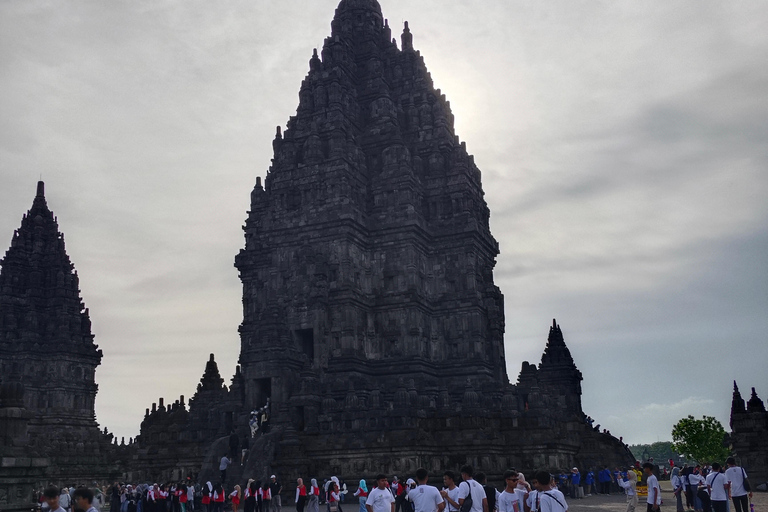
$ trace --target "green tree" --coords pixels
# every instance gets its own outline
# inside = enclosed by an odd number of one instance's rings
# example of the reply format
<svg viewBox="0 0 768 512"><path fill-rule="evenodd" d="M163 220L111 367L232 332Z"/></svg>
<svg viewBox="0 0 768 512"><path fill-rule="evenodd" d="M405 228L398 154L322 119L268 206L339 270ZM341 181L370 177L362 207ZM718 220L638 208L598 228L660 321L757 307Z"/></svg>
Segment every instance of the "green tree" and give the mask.
<svg viewBox="0 0 768 512"><path fill-rule="evenodd" d="M673 443L672 448L677 452L700 463L709 462L723 462L730 454L724 443L726 433L720 422L715 417L703 416L700 421L689 415L689 416L678 421L672 430Z"/></svg>

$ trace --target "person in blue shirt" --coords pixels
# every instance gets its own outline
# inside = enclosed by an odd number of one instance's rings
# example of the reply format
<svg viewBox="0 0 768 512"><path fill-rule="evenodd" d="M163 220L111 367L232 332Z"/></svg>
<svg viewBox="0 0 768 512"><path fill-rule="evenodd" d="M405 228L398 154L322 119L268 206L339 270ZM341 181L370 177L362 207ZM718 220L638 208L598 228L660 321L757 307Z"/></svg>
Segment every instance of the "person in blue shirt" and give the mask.
<svg viewBox="0 0 768 512"><path fill-rule="evenodd" d="M570 497L573 499L580 498L580 494L579 489L581 485L581 476L577 467L573 467L571 471L570 479L571 487Z"/></svg>
<svg viewBox="0 0 768 512"><path fill-rule="evenodd" d="M586 489L585 491L587 496L591 496L594 492L596 495L596 491L594 487L595 481L594 474L591 468L586 475L585 480Z"/></svg>
<svg viewBox="0 0 768 512"><path fill-rule="evenodd" d="M605 467L598 473L598 480L600 484L600 493L606 495L610 495L611 473L607 466L603 466Z"/></svg>

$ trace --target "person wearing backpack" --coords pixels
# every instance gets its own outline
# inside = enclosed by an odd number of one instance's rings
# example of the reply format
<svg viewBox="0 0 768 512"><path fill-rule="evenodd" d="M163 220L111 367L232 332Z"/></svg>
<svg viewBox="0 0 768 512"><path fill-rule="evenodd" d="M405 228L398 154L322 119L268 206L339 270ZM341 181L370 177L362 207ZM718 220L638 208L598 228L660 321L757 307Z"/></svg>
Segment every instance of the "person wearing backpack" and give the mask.
<svg viewBox="0 0 768 512"><path fill-rule="evenodd" d="M734 457L727 457L726 462L727 467L725 474L730 486L729 488L732 500L734 504L735 512L749 512L749 500L753 496L746 473L742 467L737 466Z"/></svg>
<svg viewBox="0 0 768 512"><path fill-rule="evenodd" d="M538 492L536 508L539 512L567 512L568 506L563 493L557 489L553 487L552 477L547 471L538 471L535 476L535 487Z"/></svg>
<svg viewBox="0 0 768 512"><path fill-rule="evenodd" d="M459 486L459 512L489 512L487 499L485 491L483 487L473 479L473 475L474 471L472 465L466 465L461 468L461 475L463 480Z"/></svg>

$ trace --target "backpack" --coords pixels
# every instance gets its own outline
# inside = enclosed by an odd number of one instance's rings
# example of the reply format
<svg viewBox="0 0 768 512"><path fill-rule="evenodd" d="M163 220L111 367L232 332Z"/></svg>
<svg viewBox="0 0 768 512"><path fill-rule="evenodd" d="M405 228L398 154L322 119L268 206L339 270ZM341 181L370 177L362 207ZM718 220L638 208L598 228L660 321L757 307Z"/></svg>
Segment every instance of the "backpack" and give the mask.
<svg viewBox="0 0 768 512"><path fill-rule="evenodd" d="M472 486L470 481L466 481L468 488L468 493L466 497L460 507L459 512L470 512L473 503L472 498Z"/></svg>

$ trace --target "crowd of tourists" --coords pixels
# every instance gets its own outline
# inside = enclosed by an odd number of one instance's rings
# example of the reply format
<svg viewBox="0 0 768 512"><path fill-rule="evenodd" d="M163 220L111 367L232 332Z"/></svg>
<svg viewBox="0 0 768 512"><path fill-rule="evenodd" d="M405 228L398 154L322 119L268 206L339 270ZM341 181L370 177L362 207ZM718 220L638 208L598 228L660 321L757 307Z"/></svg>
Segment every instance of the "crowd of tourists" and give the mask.
<svg viewBox="0 0 768 512"><path fill-rule="evenodd" d="M439 487L429 483L428 471L420 467L411 478L403 480L395 476L391 480L384 474L377 475L370 489L367 480L360 480L353 496L357 498L359 509L346 512L568 512L567 496L572 499L620 490L627 496L627 512L635 512L640 484L647 489L647 512L658 512L662 503L661 490L658 480L658 467L649 462L642 465L638 464L625 470L602 468L596 474L590 469L583 478L577 467L554 475L544 471L536 472L527 480L524 474L511 468L504 473L504 488L500 490L488 484L484 473L475 473L471 465L463 466L458 475L452 471L444 471ZM226 467L222 470L222 482L198 484L178 483L129 485L116 483L95 492L87 488L48 488L41 495L40 501L45 512L127 512L222 512L231 505L232 512L281 512L283 487L274 475L264 482L251 479L243 484L225 488ZM678 512L730 512L729 498L734 502L734 512L749 512L749 500L752 496L746 472L730 457L725 468L716 463L704 466L673 468L670 479ZM332 475L320 486L314 477L307 484L299 477L291 495L297 512L327 512L341 512L346 496L350 491L344 481Z"/></svg>

